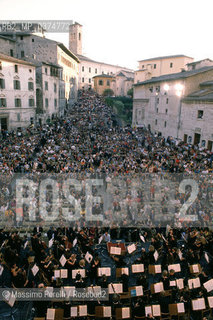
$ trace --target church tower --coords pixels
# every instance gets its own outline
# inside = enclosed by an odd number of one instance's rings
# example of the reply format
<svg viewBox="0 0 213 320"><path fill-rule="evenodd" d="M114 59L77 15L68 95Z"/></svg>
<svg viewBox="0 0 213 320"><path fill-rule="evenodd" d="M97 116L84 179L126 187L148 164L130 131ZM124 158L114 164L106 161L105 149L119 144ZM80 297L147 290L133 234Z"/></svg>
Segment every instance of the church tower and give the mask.
<svg viewBox="0 0 213 320"><path fill-rule="evenodd" d="M83 55L82 54L82 25L80 25L80 24L76 22L69 26L69 50L75 54Z"/></svg>

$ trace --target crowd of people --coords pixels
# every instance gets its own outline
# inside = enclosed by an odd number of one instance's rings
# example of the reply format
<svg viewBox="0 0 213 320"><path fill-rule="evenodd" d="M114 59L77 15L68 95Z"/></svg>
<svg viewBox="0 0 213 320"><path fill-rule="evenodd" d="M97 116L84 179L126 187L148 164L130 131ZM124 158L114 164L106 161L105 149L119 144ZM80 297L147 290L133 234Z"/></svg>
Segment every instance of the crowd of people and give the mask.
<svg viewBox="0 0 213 320"><path fill-rule="evenodd" d="M99 285L103 288L108 288L109 283L123 282L123 291L127 292L129 287L143 285L144 296L123 298L118 294L111 295L108 302L88 302L89 313L94 315L95 305L111 305L114 311L118 306L131 306L132 318L145 316L145 305L160 304L162 313L168 314L168 305L172 303L184 302L186 311L184 315L185 319L204 319L202 311L192 311L191 300L204 296L208 307L207 297L212 295L202 285L213 277L213 252L212 213L213 191L212 179L213 155L210 151L176 141L170 137L166 139L153 134L144 128L121 127L117 123L111 108L105 104L103 98L92 92L79 91L78 101L72 108L64 119L57 119L46 125L27 129L24 135L4 132L0 146L0 181L1 185L0 202L0 214L2 229L0 233L1 260L0 279L0 287L29 288L72 286L84 288L91 285ZM24 204L22 208L17 208L16 180L24 177L37 183L48 178L54 179L60 188L59 215L54 221L46 221L42 214L43 206L37 189L33 201L36 211L35 231L21 237L21 232L27 227L31 228L29 216L30 207ZM107 250L107 244L111 242L136 243L137 250L134 254L112 255ZM49 304L64 309L64 317L68 318L72 302L54 303L37 301L32 304L37 316L45 316ZM189 265L200 264L201 268L196 275L200 280L200 287L189 289L188 280L194 277L190 272ZM103 187L99 190L98 184L93 187L93 196L100 196L100 201L96 203L89 201L91 195L87 191L88 180L103 180ZM62 185L68 179L74 179L79 182L78 188L68 185L68 190L75 200L75 204L70 205ZM68 277L64 279L54 277L54 271L62 268L60 260L63 254L67 263L62 267L68 270ZM54 205L50 190L46 190L45 209L50 215ZM136 276L130 272L132 263L144 264L144 272ZM109 266L113 271L111 277L97 275L97 268ZM152 283L163 282L164 290L160 293L153 294L150 289ZM161 264L163 273L154 275L149 273L149 265ZM184 288L170 287L169 282L180 278L184 278ZM128 267L130 271L129 278L125 273L118 279L114 269ZM71 272L75 269L86 269L86 277L82 278L79 274L73 280ZM181 264L181 273L168 272L168 264ZM68 218L63 216L62 208L65 204L70 212ZM39 267L39 271L35 276L31 270L35 264ZM88 251L92 256L92 261L88 262L84 257ZM90 208L94 219L87 220L88 208ZM22 220L17 223L17 216L21 209ZM76 209L79 210L80 218L74 220ZM160 257L156 260L155 255L156 251ZM6 302L1 302L3 311ZM29 195L26 188L26 199Z"/></svg>

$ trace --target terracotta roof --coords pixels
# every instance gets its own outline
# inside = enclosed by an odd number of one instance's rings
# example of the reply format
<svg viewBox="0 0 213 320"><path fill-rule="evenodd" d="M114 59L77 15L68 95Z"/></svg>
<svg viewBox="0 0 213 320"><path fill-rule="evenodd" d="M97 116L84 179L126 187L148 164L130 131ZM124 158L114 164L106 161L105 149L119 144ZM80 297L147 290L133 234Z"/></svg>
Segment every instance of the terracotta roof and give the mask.
<svg viewBox="0 0 213 320"><path fill-rule="evenodd" d="M19 59L6 55L2 53L0 53L0 60L7 60L5 61L13 62L19 64L34 66L35 68L35 64L24 60Z"/></svg>

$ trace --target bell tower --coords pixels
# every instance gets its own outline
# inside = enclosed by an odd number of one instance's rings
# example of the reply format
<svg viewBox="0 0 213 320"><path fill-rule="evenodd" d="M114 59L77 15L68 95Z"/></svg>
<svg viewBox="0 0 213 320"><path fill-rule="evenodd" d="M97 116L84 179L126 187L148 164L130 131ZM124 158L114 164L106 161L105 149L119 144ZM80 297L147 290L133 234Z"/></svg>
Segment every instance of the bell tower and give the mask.
<svg viewBox="0 0 213 320"><path fill-rule="evenodd" d="M69 26L69 50L75 54L83 55L82 54L82 25L78 24L80 23L75 22Z"/></svg>

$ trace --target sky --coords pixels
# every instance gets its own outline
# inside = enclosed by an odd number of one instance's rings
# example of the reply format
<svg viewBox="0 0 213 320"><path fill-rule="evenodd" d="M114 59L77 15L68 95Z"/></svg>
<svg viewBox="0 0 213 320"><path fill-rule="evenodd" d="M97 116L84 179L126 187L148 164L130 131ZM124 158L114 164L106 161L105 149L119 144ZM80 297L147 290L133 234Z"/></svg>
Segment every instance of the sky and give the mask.
<svg viewBox="0 0 213 320"><path fill-rule="evenodd" d="M0 0L0 20L73 20L83 25L82 39L83 41L83 54L95 60L131 68L136 70L138 67L138 60L167 55L183 54L192 57L196 60L207 58L213 59L212 30L212 12L213 4L212 0L205 0L201 1L191 0L112 0L62 0L58 1L52 0ZM68 47L68 33L47 33L45 37L62 42Z"/></svg>

